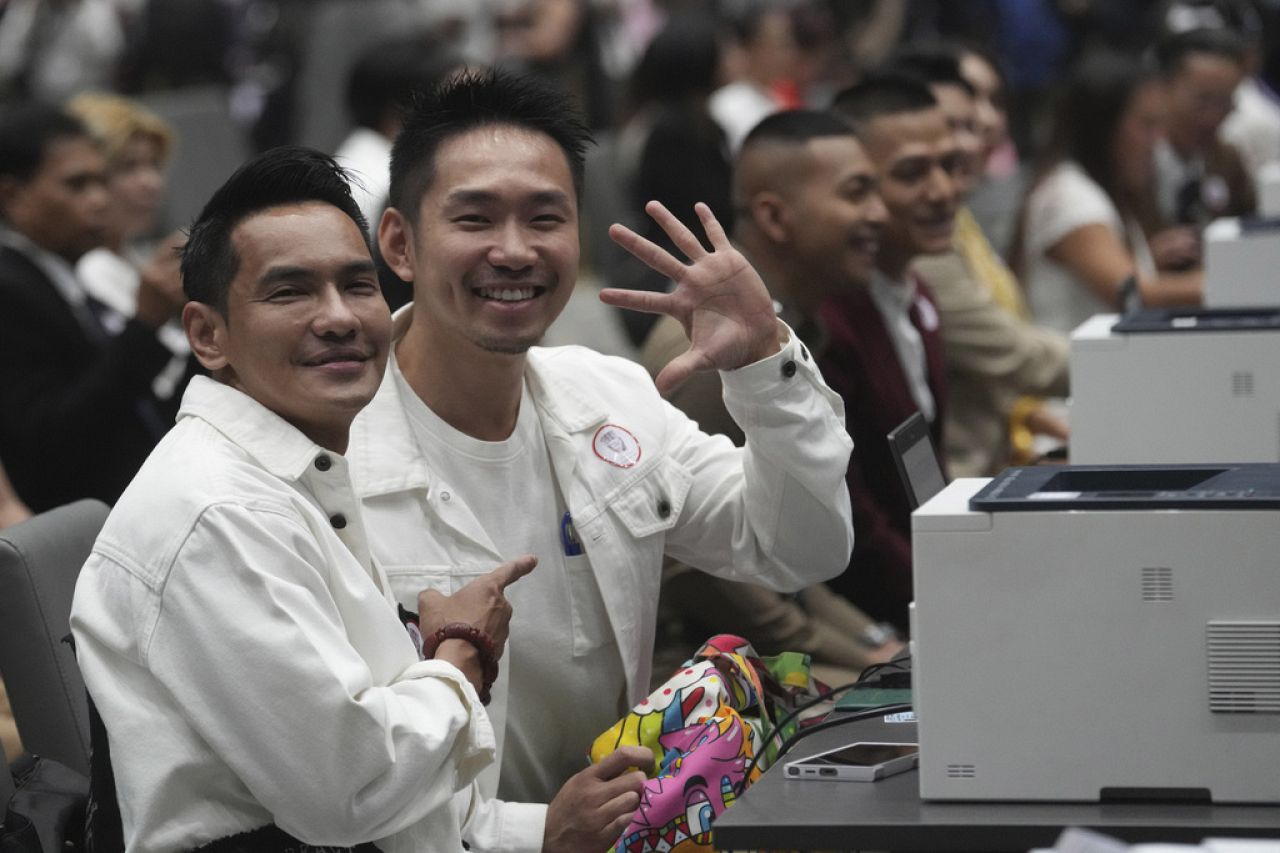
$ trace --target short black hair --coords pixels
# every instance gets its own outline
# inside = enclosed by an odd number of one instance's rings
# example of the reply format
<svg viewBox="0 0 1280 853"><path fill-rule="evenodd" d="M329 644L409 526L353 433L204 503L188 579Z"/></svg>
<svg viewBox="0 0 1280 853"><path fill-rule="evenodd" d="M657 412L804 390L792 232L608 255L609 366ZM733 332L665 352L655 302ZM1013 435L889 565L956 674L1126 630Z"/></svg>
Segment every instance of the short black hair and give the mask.
<svg viewBox="0 0 1280 853"><path fill-rule="evenodd" d="M577 196L581 197L586 149L593 140L584 118L564 94L536 77L490 69L477 72L465 71L452 77L429 92L416 94L406 112L403 127L393 146L390 173L390 203L411 221L416 221L421 200L434 179L436 154L441 144L448 139L483 126L508 125L547 135L559 145L568 160Z"/></svg>
<svg viewBox="0 0 1280 853"><path fill-rule="evenodd" d="M265 151L246 162L215 192L196 219L182 253L181 270L184 292L189 300L211 305L226 316L230 285L238 270L239 259L231 239L234 229L245 219L269 208L315 201L330 204L354 220L368 248L367 223L351 193L348 176L332 157L315 150L300 146L282 146Z"/></svg>
<svg viewBox="0 0 1280 853"><path fill-rule="evenodd" d="M1243 38L1237 33L1224 29L1198 28L1168 35L1158 40L1154 46L1153 53L1157 67L1164 76L1169 77L1177 73L1191 54L1206 54L1226 59L1242 67L1245 63L1246 47Z"/></svg>
<svg viewBox="0 0 1280 853"><path fill-rule="evenodd" d="M882 70L901 73L917 77L929 85L949 85L959 87L971 96L977 95L973 85L960 73L960 52L942 44L904 46L893 53Z"/></svg>
<svg viewBox="0 0 1280 853"><path fill-rule="evenodd" d="M27 182L40 170L52 142L65 139L83 139L94 141L84 123L56 107L37 102L26 102L4 109L0 116L0 176L13 178L20 182Z"/></svg>
<svg viewBox="0 0 1280 853"><path fill-rule="evenodd" d="M425 35L412 35L381 40L367 47L357 58L348 76L346 94L346 104L352 119L358 126L379 130L387 115L406 106L414 92L436 86L459 62L454 52L438 41Z"/></svg>
<svg viewBox="0 0 1280 853"><path fill-rule="evenodd" d="M741 150L745 151L753 145L769 142L803 144L814 139L838 136L856 136L855 131L850 123L830 113L807 109L785 110L769 115L756 124L743 141Z"/></svg>
<svg viewBox="0 0 1280 853"><path fill-rule="evenodd" d="M870 75L860 82L837 93L829 109L834 114L851 122L856 130L863 129L868 122L883 116L927 110L938 106L938 102L924 81L912 75L888 71Z"/></svg>

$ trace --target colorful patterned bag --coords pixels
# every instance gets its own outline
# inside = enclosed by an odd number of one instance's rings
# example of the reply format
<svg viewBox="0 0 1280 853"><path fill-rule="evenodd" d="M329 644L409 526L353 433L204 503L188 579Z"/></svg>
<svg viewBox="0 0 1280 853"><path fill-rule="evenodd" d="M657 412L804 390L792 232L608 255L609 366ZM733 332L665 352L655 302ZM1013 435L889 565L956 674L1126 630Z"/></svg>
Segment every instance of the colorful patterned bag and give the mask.
<svg viewBox="0 0 1280 853"><path fill-rule="evenodd" d="M619 747L638 744L649 747L657 758L657 770L645 785L638 810L613 847L614 853L701 853L712 850L711 824L769 764L770 751L760 761L752 761L767 738L773 750L781 739L769 738L775 722L801 698L816 694L807 655L791 652L762 660L744 639L728 634L712 637L676 674L594 742L589 756L594 764Z"/></svg>

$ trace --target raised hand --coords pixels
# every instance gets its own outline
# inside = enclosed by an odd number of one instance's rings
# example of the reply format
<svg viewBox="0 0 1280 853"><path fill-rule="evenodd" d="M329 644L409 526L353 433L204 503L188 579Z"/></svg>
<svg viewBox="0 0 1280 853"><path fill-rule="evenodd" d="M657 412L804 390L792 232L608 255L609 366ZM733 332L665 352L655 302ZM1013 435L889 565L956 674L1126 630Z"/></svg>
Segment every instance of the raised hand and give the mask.
<svg viewBox="0 0 1280 853"><path fill-rule="evenodd" d="M608 229L612 239L648 266L676 283L671 294L610 288L601 291L600 300L614 306L651 313L668 314L681 322L691 343L690 349L667 364L655 379L659 391L666 393L696 371L736 369L778 352L782 330L775 314L772 299L759 274L734 247L707 205L699 203L694 207L713 249L708 252L696 236L660 203L650 200L645 209L689 260L684 263L657 245L618 223Z"/></svg>

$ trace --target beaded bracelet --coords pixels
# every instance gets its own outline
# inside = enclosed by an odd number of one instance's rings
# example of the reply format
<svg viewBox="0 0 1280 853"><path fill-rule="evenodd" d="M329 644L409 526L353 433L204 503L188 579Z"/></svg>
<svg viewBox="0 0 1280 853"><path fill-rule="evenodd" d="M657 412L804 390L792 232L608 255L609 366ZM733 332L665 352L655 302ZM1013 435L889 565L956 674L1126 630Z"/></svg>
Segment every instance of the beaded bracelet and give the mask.
<svg viewBox="0 0 1280 853"><path fill-rule="evenodd" d="M479 656L482 674L482 688L477 692L482 705L488 705L491 698L490 691L498 675L498 665L492 639L483 631L471 624L458 622L444 625L432 634L423 638L422 653L424 658L433 658L440 644L447 639L458 639L470 643L476 650Z"/></svg>

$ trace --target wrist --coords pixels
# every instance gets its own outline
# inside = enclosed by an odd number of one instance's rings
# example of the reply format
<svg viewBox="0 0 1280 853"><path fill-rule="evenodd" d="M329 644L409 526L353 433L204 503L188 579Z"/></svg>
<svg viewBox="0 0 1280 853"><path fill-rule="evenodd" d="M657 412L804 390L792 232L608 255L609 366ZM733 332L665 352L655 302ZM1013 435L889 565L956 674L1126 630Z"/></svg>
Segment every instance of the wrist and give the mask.
<svg viewBox="0 0 1280 853"><path fill-rule="evenodd" d="M786 327L781 321L775 319L772 332L769 336L763 338L753 351L747 364L753 364L777 354L782 351L789 339Z"/></svg>
<svg viewBox="0 0 1280 853"><path fill-rule="evenodd" d="M469 645L479 668L479 686L477 690L481 703L487 705L490 699L490 690L497 677L498 667L494 645L491 638L483 631L467 623L456 622L444 625L431 634L423 637L422 653L424 658L435 658L441 650L441 646L448 642L448 658L452 660L456 647L460 644Z"/></svg>

